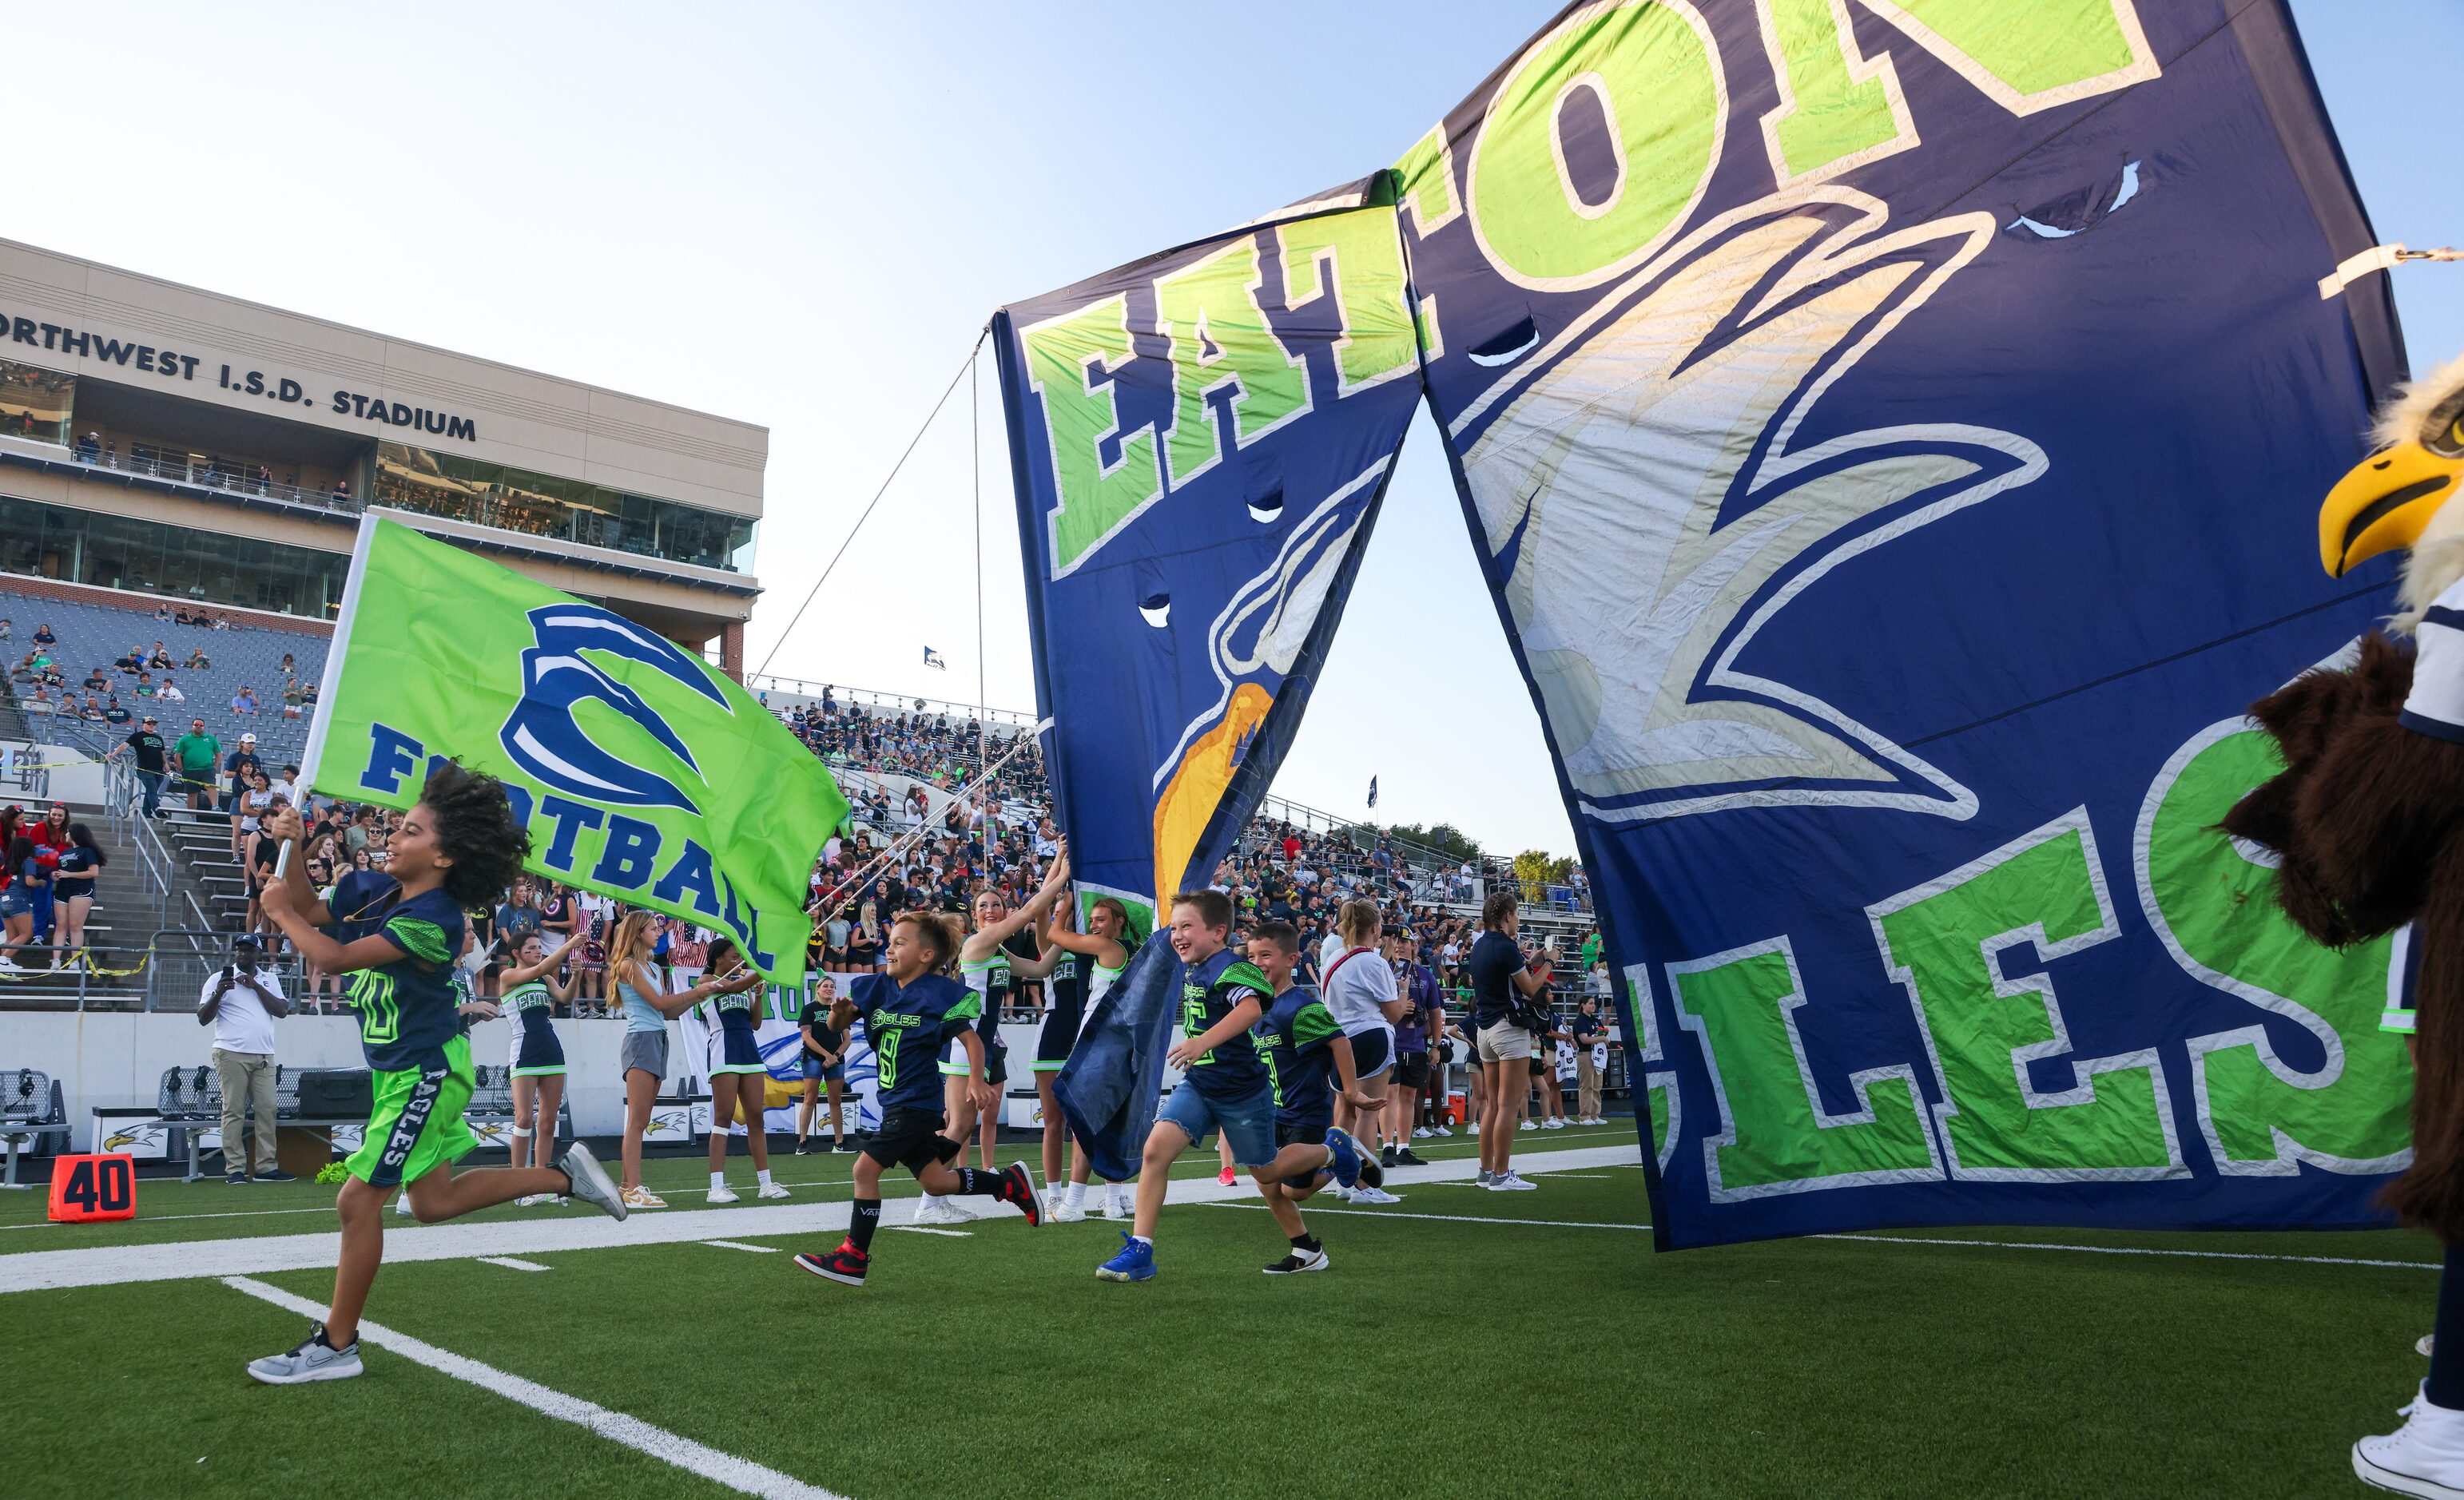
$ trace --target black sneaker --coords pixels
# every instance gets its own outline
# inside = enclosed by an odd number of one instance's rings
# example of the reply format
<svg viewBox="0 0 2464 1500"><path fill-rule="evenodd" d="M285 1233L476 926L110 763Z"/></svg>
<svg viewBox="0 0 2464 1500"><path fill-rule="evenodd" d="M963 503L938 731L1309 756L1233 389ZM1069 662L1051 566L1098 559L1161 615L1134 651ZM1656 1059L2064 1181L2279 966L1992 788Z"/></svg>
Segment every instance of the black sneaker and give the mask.
<svg viewBox="0 0 2464 1500"><path fill-rule="evenodd" d="M1283 1259L1263 1268L1264 1274L1283 1275L1328 1270L1331 1262L1322 1248L1315 1250L1291 1250Z"/></svg>
<svg viewBox="0 0 2464 1500"><path fill-rule="evenodd" d="M845 1141L841 1141L831 1146L832 1154L850 1154L855 1152L860 1148Z"/></svg>
<svg viewBox="0 0 2464 1500"><path fill-rule="evenodd" d="M856 1250L850 1241L844 1241L840 1247L824 1256L805 1252L795 1256L795 1265L812 1273L852 1287L862 1287L869 1266L869 1255Z"/></svg>
<svg viewBox="0 0 2464 1500"><path fill-rule="evenodd" d="M226 1174L226 1185L244 1185L250 1182L250 1178L245 1172L234 1170Z"/></svg>
<svg viewBox="0 0 2464 1500"><path fill-rule="evenodd" d="M1396 1148L1390 1144L1382 1147L1379 1152L1378 1159L1381 1167L1392 1167L1397 1163L1397 1158Z"/></svg>
<svg viewBox="0 0 2464 1500"><path fill-rule="evenodd" d="M801 1156L807 1154L808 1150L806 1142L800 1139L794 1148L793 1154Z"/></svg>
<svg viewBox="0 0 2464 1500"><path fill-rule="evenodd" d="M1383 1185L1384 1165L1364 1154L1361 1159L1356 1185L1363 1185L1375 1188Z"/></svg>
<svg viewBox="0 0 2464 1500"><path fill-rule="evenodd" d="M253 1180L259 1183L284 1183L295 1182L298 1180L296 1176L275 1168L257 1171Z"/></svg>
<svg viewBox="0 0 2464 1500"><path fill-rule="evenodd" d="M1408 1145L1396 1152L1392 1165L1424 1166L1429 1164L1425 1160L1420 1158Z"/></svg>

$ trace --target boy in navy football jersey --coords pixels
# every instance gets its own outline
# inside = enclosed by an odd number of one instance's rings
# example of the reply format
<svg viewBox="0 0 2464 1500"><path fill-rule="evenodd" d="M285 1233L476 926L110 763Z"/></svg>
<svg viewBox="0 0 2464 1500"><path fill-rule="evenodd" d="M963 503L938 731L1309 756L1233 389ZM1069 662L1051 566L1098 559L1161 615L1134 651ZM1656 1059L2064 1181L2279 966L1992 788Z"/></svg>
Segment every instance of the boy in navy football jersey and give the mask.
<svg viewBox="0 0 2464 1500"><path fill-rule="evenodd" d="M571 1195L623 1220L627 1212L616 1186L579 1141L553 1166L451 1171L478 1143L462 1117L475 1085L455 960L465 945L465 908L494 906L518 871L530 844L496 780L448 762L429 773L420 797L391 839L384 885L361 884L343 912L331 911L308 884L306 851L295 848L283 880L267 883L261 897L265 912L317 969L348 976L373 1081L374 1106L362 1146L343 1163L349 1174L337 1200L342 1241L328 1318L293 1351L252 1361L247 1373L265 1383L294 1383L358 1376L357 1327L383 1255L382 1201L401 1184L419 1220L431 1224L534 1193ZM298 842L303 829L297 811L286 810L268 824L274 837Z"/></svg>
<svg viewBox="0 0 2464 1500"><path fill-rule="evenodd" d="M1179 965L1181 1039L1168 1052L1168 1061L1184 1069L1184 1077L1160 1110L1144 1145L1133 1232L1125 1233L1123 1249L1096 1270L1100 1279L1128 1282L1154 1277L1153 1236L1167 1191L1169 1169L1181 1151L1219 1128L1237 1164L1248 1170L1264 1190L1282 1178L1275 1137L1273 1094L1265 1062L1251 1033L1275 991L1264 972L1227 947L1232 919L1231 900L1220 890L1178 893L1172 901L1169 936ZM1334 1162L1338 1179L1350 1186L1361 1167L1357 1149L1341 1131L1330 1130L1324 1150Z"/></svg>
<svg viewBox="0 0 2464 1500"><path fill-rule="evenodd" d="M861 1016L875 1055L881 1122L855 1163L853 1209L848 1236L827 1254L800 1253L795 1264L812 1273L851 1286L863 1286L881 1213L880 1178L887 1166L905 1165L928 1194L986 1194L1018 1207L1033 1227L1041 1222L1041 1207L1026 1168L1017 1162L999 1173L949 1164L962 1147L942 1132L946 1120L940 1060L945 1044L956 1042L968 1061L968 1093L979 1114L996 1108L1000 1095L987 1078L985 1050L974 1025L982 1011L979 993L946 974L958 956L960 940L949 922L936 914L910 911L896 917L886 953L886 974L860 975L833 1007L827 1024L842 1034Z"/></svg>
<svg viewBox="0 0 2464 1500"><path fill-rule="evenodd" d="M1374 1186L1382 1182L1382 1169L1331 1123L1336 1094L1357 1110L1376 1102L1359 1088L1352 1042L1313 988L1294 984L1292 974L1301 947L1297 929L1290 924L1271 921L1257 924L1246 946L1250 961L1268 980L1274 995L1259 1026L1276 1108L1277 1157L1269 1170L1276 1181L1261 1179L1265 1201L1290 1242L1290 1252L1263 1270L1270 1275L1323 1271L1331 1264L1320 1242L1309 1231L1296 1206L1336 1178L1338 1147L1349 1147L1353 1154L1350 1168Z"/></svg>

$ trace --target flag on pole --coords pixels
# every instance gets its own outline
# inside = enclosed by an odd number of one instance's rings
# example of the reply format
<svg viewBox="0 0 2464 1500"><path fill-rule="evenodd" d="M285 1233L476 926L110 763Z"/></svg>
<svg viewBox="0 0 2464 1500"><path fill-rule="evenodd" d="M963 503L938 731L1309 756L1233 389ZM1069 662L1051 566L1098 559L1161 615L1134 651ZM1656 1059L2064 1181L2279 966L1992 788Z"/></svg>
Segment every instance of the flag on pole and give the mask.
<svg viewBox="0 0 2464 1500"><path fill-rule="evenodd" d="M928 645L923 648L924 665L938 670L946 670L946 661L933 648Z"/></svg>
<svg viewBox="0 0 2464 1500"><path fill-rule="evenodd" d="M1374 774L1368 788L1367 806L1371 809L1375 809L1377 802L1377 779Z"/></svg>
<svg viewBox="0 0 2464 1500"><path fill-rule="evenodd" d="M301 772L303 785L347 800L407 810L417 801L429 768L449 757L499 779L534 843L525 867L539 875L731 934L753 964L775 984L801 985L811 921L803 904L815 855L846 816L847 803L824 765L737 683L643 625L554 590L371 511L363 515Z"/></svg>

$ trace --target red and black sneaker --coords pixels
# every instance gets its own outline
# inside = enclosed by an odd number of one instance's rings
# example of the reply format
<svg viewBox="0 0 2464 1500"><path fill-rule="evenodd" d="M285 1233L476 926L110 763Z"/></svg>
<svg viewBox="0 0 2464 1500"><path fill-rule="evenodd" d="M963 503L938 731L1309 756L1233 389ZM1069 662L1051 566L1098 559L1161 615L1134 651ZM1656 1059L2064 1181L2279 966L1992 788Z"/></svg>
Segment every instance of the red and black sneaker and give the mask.
<svg viewBox="0 0 2464 1500"><path fill-rule="evenodd" d="M869 1254L855 1249L851 1241L843 1241L842 1245L825 1256L807 1252L797 1254L794 1264L809 1272L848 1286L862 1287L869 1265Z"/></svg>
<svg viewBox="0 0 2464 1500"><path fill-rule="evenodd" d="M1027 1169L1023 1163L1014 1162L1003 1172L1003 1179L1010 1188L1004 1199L1020 1207L1031 1227L1040 1225L1043 1217L1043 1207Z"/></svg>

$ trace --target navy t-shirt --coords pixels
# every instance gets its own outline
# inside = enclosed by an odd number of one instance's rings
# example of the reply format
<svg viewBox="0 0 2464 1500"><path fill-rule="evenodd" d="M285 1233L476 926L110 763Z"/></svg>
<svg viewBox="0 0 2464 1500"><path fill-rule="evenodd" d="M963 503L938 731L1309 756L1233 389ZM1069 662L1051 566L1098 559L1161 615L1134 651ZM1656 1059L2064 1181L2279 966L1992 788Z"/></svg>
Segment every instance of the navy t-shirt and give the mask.
<svg viewBox="0 0 2464 1500"><path fill-rule="evenodd" d="M380 1072L444 1068L443 1046L463 1031L456 1008L462 999L454 962L462 950L466 918L460 906L439 887L404 902L397 882L383 875L369 880L344 880L350 891L338 888L337 896L357 898L346 907L340 899L330 904L338 920L326 931L343 945L367 935L382 935L403 954L398 960L349 974L351 1001L360 1013L363 1054L370 1068ZM375 881L384 881L384 893L371 895Z"/></svg>
<svg viewBox="0 0 2464 1500"><path fill-rule="evenodd" d="M1256 1000L1262 1009L1273 998L1271 986L1260 969L1226 947L1196 965L1180 965L1180 1006L1183 1037L1196 1038L1219 1024L1244 1001ZM1187 1078L1204 1097L1229 1101L1252 1098L1267 1085L1266 1070L1250 1033L1243 1031L1196 1059L1187 1071Z"/></svg>
<svg viewBox="0 0 2464 1500"><path fill-rule="evenodd" d="M1515 994L1511 977L1526 966L1518 943L1500 930L1485 931L1473 946L1466 964L1475 998L1475 1028L1483 1028L1511 1018Z"/></svg>
<svg viewBox="0 0 2464 1500"><path fill-rule="evenodd" d="M1276 999L1258 1028L1266 1045L1265 1054L1280 1122L1287 1124L1324 1123L1332 1120L1332 1039L1343 1033L1315 989L1298 985Z"/></svg>
<svg viewBox="0 0 2464 1500"><path fill-rule="evenodd" d="M888 974L858 975L850 989L850 998L864 1023L875 1058L878 1107L885 1116L894 1110L914 1110L939 1115L943 1110L943 1085L937 1063L944 1045L959 1036L980 1014L982 1005L975 989L942 975L923 975L902 989Z"/></svg>

